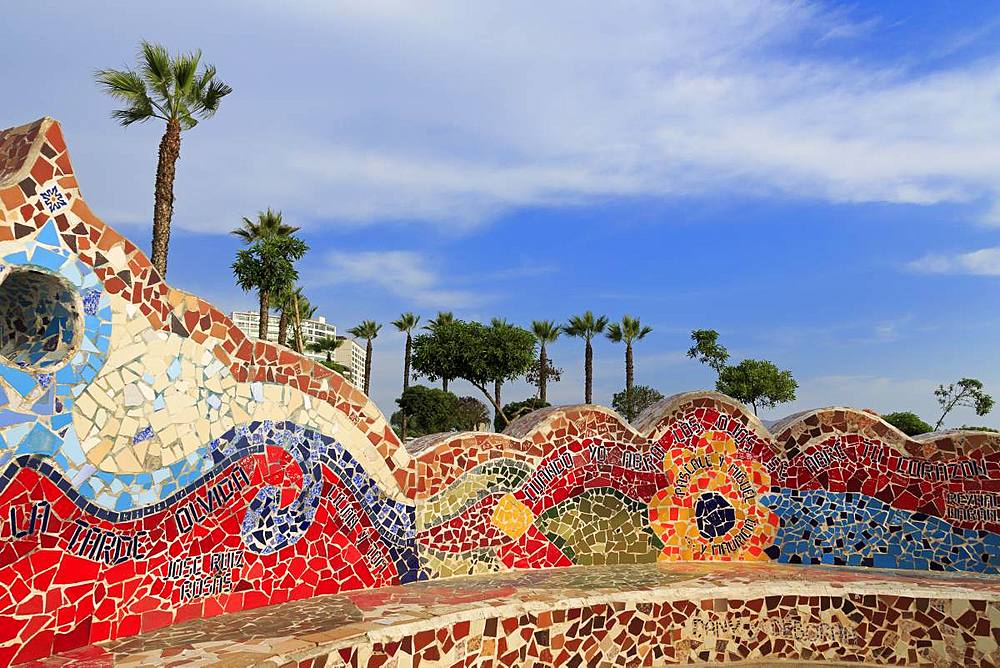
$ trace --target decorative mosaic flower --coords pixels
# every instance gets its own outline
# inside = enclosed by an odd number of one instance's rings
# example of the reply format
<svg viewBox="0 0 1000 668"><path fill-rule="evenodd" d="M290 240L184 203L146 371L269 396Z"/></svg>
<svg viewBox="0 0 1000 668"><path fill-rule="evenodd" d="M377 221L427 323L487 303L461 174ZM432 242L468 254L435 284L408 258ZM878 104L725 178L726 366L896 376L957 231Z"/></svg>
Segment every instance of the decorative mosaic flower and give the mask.
<svg viewBox="0 0 1000 668"><path fill-rule="evenodd" d="M779 522L778 516L757 502L761 495L769 490L771 478L760 463L741 457L731 436L725 432L709 430L701 435L694 448L675 448L666 453L664 469L670 477L670 484L656 493L649 504L649 525L662 539L664 548L660 555L660 560L747 560L768 558L763 550L773 542Z"/></svg>

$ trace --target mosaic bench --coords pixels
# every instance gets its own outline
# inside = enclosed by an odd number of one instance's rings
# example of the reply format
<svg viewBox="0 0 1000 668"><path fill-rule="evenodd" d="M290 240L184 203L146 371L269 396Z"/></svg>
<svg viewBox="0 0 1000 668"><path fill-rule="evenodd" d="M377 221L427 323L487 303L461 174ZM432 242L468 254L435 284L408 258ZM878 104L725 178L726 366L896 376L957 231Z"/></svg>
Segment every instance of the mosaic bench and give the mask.
<svg viewBox="0 0 1000 668"><path fill-rule="evenodd" d="M946 636L961 656L986 664L997 659L993 595L945 597L928 614L929 594L909 595L907 588L997 575L1000 553L1000 435L975 432L946 432L910 439L873 414L842 407L809 411L767 429L745 407L713 391L667 397L631 425L599 405L540 410L515 422L502 434L445 434L401 445L376 406L340 376L285 348L249 339L212 305L164 283L137 247L96 218L82 199L58 123L47 119L0 133L0 664L24 662L181 629L186 622L297 601L334 594L367 601L396 596L400 584L430 594L512 578L561 578L558 573L524 575L517 570L581 566L654 578L696 567L671 562L726 562L699 586L724 585L759 560L778 574L792 573L780 564L840 566L843 579L899 580L899 589L860 592L872 622L847 614L844 635L817 634L805 654L834 660L880 660L878 650L893 643L896 662L909 660L911 651L930 652L947 664L952 655L933 649L939 618L961 630ZM713 628L719 662L752 656L728 647L750 633L722 622ZM787 604L824 613L823 597L809 593ZM614 637L621 648L639 642L639 624ZM625 585L610 597L614 605L641 595ZM901 630L896 605L916 606ZM661 651L686 638L671 632ZM803 660L803 648L775 657ZM688 613L671 611L672 624Z"/></svg>

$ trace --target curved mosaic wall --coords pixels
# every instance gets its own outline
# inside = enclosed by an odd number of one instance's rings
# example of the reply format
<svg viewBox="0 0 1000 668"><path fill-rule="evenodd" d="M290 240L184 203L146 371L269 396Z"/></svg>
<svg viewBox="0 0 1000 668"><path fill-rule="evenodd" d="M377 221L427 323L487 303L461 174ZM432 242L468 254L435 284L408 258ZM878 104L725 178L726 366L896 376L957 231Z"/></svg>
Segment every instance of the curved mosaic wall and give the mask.
<svg viewBox="0 0 1000 668"><path fill-rule="evenodd" d="M1000 555L1000 437L978 433L938 434L912 441L873 415L847 409L828 409L795 416L770 432L741 406L717 393L680 394L653 407L632 426L600 406L565 407L536 412L511 425L505 434L449 434L422 438L403 449L376 406L340 376L286 349L245 338L217 308L165 284L135 246L99 221L81 198L58 124L47 119L0 133L0 295L14 295L0 307L3 332L28 319L19 336L0 335L0 560L0 663L25 660L96 641L127 636L183 620L346 590L404 583L423 578L520 568L690 560L746 560L997 573Z"/></svg>

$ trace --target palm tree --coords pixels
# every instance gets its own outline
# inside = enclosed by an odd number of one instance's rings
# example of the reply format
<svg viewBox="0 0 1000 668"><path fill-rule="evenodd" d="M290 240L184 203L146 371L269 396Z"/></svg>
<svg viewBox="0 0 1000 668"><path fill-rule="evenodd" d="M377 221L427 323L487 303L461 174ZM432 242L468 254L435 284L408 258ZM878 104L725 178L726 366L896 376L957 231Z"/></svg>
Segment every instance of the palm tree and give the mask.
<svg viewBox="0 0 1000 668"><path fill-rule="evenodd" d="M271 294L277 294L298 279L298 273L293 264L308 251L308 246L297 237L269 236L256 241L248 248L239 250L232 268L239 287L245 291L256 290L259 296L260 306L260 316L259 339L266 340L268 312Z"/></svg>
<svg viewBox="0 0 1000 668"><path fill-rule="evenodd" d="M286 305L290 307L290 312L288 316L289 324L293 329L293 334L285 344L292 348L297 352L302 353L303 351L301 325L301 321L313 318L317 310L317 306L312 305L302 291L302 287L296 287L291 294L290 304ZM283 304L282 315L285 315L285 309Z"/></svg>
<svg viewBox="0 0 1000 668"><path fill-rule="evenodd" d="M592 339L604 332L608 322L608 318L604 316L595 317L592 312L588 310L584 314L570 318L568 324L564 326L564 331L570 336L582 338L585 340L585 403L592 403L593 367L593 358Z"/></svg>
<svg viewBox="0 0 1000 668"><path fill-rule="evenodd" d="M282 223L282 213L269 208L265 211L258 211L256 222L247 217L243 217L241 226L231 231L235 235L242 239L245 245L250 245L260 240L272 237L292 237L300 228ZM297 297L293 293L293 285L284 285L275 290L275 301L281 312L279 324L278 342L284 344L285 336L287 332L287 321L286 310L283 305L285 300L293 300ZM269 324L270 294L260 294L260 304L258 338L266 341Z"/></svg>
<svg viewBox="0 0 1000 668"><path fill-rule="evenodd" d="M653 330L648 326L642 326L638 317L634 318L626 314L620 323L613 323L607 327L607 337L613 342L619 343L623 341L626 345L625 363L626 367L626 404L628 408L626 418L630 421L634 418L631 399L634 377L633 342L640 340Z"/></svg>
<svg viewBox="0 0 1000 668"><path fill-rule="evenodd" d="M141 41L137 69L103 69L95 73L96 82L110 96L124 104L123 108L113 111L111 116L125 126L155 118L165 121L166 128L159 147L154 196L154 211L151 250L151 262L162 278L166 278L170 230L174 203L173 188L177 162L180 153L181 133L196 126L199 119L208 119L218 110L221 100L233 90L217 77L215 66L207 65L198 73L201 51L171 56L164 46Z"/></svg>
<svg viewBox="0 0 1000 668"><path fill-rule="evenodd" d="M455 322L454 314L450 311L439 311L436 317L430 320L426 326L425 324L424 329L433 332L439 327L445 325ZM442 390L447 392L450 378L442 377Z"/></svg>
<svg viewBox="0 0 1000 668"><path fill-rule="evenodd" d="M345 339L333 336L328 336L306 345L306 347L309 351L317 353L325 353L325 360L328 364L332 362L332 353L335 351L344 343Z"/></svg>
<svg viewBox="0 0 1000 668"><path fill-rule="evenodd" d="M551 320L536 320L532 322L532 332L538 342L540 347L539 364L539 398L541 402L547 403L546 394L546 386L548 365L547 348L547 344L555 342L564 329Z"/></svg>
<svg viewBox="0 0 1000 668"><path fill-rule="evenodd" d="M348 330L351 335L366 340L366 353L363 390L367 396L370 390L370 384L372 363L373 349L372 341L377 337L382 325L371 320L367 320Z"/></svg>
<svg viewBox="0 0 1000 668"><path fill-rule="evenodd" d="M403 392L405 393L409 386L411 353L412 351L412 332L419 322L421 317L411 312L402 313L400 318L391 323L399 332L405 332L406 336L404 355L404 365ZM405 441L407 428L407 414L404 412L402 420L402 432L401 436Z"/></svg>
<svg viewBox="0 0 1000 668"><path fill-rule="evenodd" d="M299 227L294 226L283 223L281 211L266 210L258 212L257 221L243 217L241 226L231 231L232 234L239 237L248 245L259 239L273 235L290 236L299 231Z"/></svg>

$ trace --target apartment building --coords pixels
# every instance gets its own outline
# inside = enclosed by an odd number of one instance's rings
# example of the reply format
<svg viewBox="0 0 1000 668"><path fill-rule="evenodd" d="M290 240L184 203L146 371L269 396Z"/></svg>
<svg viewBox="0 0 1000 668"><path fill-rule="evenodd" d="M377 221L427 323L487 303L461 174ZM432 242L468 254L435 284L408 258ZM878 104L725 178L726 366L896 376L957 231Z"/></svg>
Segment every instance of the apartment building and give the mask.
<svg viewBox="0 0 1000 668"><path fill-rule="evenodd" d="M308 351L308 346L328 337L341 338L344 342L332 355L333 360L347 367L349 380L356 385L360 385L363 381L365 362L365 348L350 338L338 335L336 325L327 322L326 317L320 316L313 319L309 319L301 321L303 343L306 347L305 355L317 361L324 361L327 354ZM230 318L239 329L250 338L258 338L260 320L258 311L235 311L230 314ZM268 318L267 341L278 342L278 317L275 315ZM293 335L290 327L289 336Z"/></svg>

